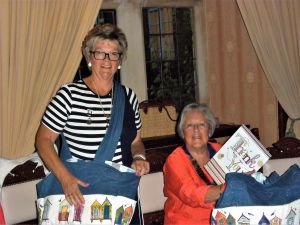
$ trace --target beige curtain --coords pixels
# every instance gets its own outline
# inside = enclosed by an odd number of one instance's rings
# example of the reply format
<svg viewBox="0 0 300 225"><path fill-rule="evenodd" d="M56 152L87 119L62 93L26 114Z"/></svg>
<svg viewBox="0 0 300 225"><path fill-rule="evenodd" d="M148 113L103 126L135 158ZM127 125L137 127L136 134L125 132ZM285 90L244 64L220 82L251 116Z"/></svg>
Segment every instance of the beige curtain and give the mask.
<svg viewBox="0 0 300 225"><path fill-rule="evenodd" d="M293 123L300 118L300 0L237 0L242 16L248 30L252 42L268 80L278 100L290 118ZM299 137L300 133L296 136Z"/></svg>
<svg viewBox="0 0 300 225"><path fill-rule="evenodd" d="M14 158L28 155L35 151L34 146L34 138L42 115L51 97L62 84L72 80L78 67L81 57L80 47L83 39L86 33L94 24L103 0L0 0L0 75L1 79L0 88L0 157L9 158Z"/></svg>

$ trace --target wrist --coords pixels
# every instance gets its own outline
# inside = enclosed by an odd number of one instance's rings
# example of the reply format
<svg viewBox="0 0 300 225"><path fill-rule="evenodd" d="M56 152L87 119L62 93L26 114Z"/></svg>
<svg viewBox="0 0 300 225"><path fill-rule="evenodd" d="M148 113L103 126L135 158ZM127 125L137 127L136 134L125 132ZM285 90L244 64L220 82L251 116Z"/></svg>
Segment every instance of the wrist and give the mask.
<svg viewBox="0 0 300 225"><path fill-rule="evenodd" d="M219 187L220 191L219 195L221 196L223 193L225 189L226 185L225 183L221 184Z"/></svg>
<svg viewBox="0 0 300 225"><path fill-rule="evenodd" d="M137 160L141 160L146 161L146 156L143 154L135 154L133 157L133 161Z"/></svg>

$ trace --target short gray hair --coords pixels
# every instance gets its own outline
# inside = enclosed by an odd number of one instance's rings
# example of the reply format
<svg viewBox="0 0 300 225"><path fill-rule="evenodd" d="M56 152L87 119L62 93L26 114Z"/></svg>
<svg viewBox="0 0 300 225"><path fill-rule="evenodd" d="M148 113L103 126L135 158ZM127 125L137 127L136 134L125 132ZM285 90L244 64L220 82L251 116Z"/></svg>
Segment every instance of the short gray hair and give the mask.
<svg viewBox="0 0 300 225"><path fill-rule="evenodd" d="M94 46L97 41L100 40L107 40L116 41L118 44L118 52L122 54L122 58L123 60L126 56L128 45L126 37L122 30L116 26L108 23L101 25L97 25L88 32L84 39L82 43L82 48L81 46L82 54L84 55L87 62L90 62L90 52L94 50Z"/></svg>
<svg viewBox="0 0 300 225"><path fill-rule="evenodd" d="M189 112L193 111L200 112L203 114L207 121L209 129L209 136L210 138L213 134L217 125L217 121L214 115L210 109L206 104L192 103L190 103L184 107L180 115L177 127L177 131L179 136L183 139L184 139L183 128L185 120L186 114Z"/></svg>

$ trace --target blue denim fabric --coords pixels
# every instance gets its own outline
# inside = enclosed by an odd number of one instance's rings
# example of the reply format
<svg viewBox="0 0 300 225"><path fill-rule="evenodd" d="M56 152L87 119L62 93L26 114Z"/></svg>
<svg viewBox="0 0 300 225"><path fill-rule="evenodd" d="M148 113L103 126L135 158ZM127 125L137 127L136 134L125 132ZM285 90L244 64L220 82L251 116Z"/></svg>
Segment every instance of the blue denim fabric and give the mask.
<svg viewBox="0 0 300 225"><path fill-rule="evenodd" d="M252 177L249 175L241 173L228 173L225 178L226 182L226 188L223 194L217 202L216 204L216 208L221 208L233 206L253 206L262 205L266 206L275 205L280 205L289 203L295 200L300 199L300 169L298 165L294 164L283 174L280 177L275 171L267 178L263 184L258 182Z"/></svg>
<svg viewBox="0 0 300 225"><path fill-rule="evenodd" d="M80 179L90 184L88 187L80 187L81 192L85 195L92 194L103 194L117 196L122 196L134 199L136 198L137 190L139 183L140 178L135 173L121 172L112 167L101 162L87 161L89 162L82 161L75 163L65 163L65 164L69 170L73 174ZM45 179L44 179L37 185L38 189L38 198L43 198L47 196L60 194L64 194L60 183L52 173Z"/></svg>

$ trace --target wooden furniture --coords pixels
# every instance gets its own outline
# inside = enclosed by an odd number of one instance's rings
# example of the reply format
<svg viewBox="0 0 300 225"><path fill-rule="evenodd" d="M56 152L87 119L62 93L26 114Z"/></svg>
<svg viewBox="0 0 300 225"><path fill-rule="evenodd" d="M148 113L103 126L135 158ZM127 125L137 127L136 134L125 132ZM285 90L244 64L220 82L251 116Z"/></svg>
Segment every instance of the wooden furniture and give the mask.
<svg viewBox="0 0 300 225"><path fill-rule="evenodd" d="M271 159L275 159L290 158L300 157L300 140L296 138L290 137L285 137L278 140L278 141L272 144L272 146L267 148L267 149L270 153L272 155Z"/></svg>

